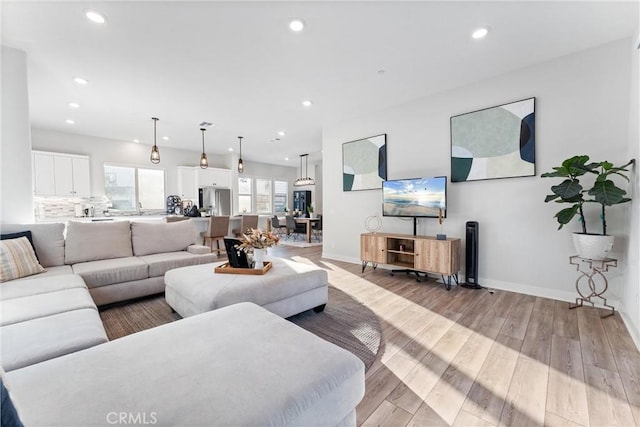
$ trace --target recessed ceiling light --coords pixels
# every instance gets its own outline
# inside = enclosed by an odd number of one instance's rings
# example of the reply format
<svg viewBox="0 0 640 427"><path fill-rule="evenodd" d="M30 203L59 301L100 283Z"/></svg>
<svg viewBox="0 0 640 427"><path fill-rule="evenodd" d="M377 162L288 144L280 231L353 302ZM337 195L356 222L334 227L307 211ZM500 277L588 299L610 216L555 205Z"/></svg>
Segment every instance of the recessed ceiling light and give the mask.
<svg viewBox="0 0 640 427"><path fill-rule="evenodd" d="M303 99L302 104L305 107L309 107L313 105L312 101L308 100L304 100Z"/></svg>
<svg viewBox="0 0 640 427"><path fill-rule="evenodd" d="M133 142L136 143L140 143L140 140L138 139L133 139Z"/></svg>
<svg viewBox="0 0 640 427"><path fill-rule="evenodd" d="M287 157L286 156L284 160L287 161L290 159Z"/></svg>
<svg viewBox="0 0 640 427"><path fill-rule="evenodd" d="M165 140L169 140L169 137L167 136L163 136L162 139Z"/></svg>
<svg viewBox="0 0 640 427"><path fill-rule="evenodd" d="M233 152L233 148L229 147L231 148L228 148L229 153L230 152Z"/></svg>
<svg viewBox="0 0 640 427"><path fill-rule="evenodd" d="M485 37L488 34L489 30L487 27L483 27L475 30L472 34L472 38L477 39L481 39Z"/></svg>
<svg viewBox="0 0 640 427"><path fill-rule="evenodd" d="M285 132L283 131L279 131L278 134L280 136L285 136Z"/></svg>
<svg viewBox="0 0 640 427"><path fill-rule="evenodd" d="M80 85L85 85L89 83L90 82L86 79L82 77L74 77L74 82Z"/></svg>
<svg viewBox="0 0 640 427"><path fill-rule="evenodd" d="M305 21L300 18L293 18L289 23L289 27L291 31L295 32L299 32L303 30L305 26Z"/></svg>
<svg viewBox="0 0 640 427"><path fill-rule="evenodd" d="M105 16L95 11L89 10L85 11L85 16L91 21L95 23L101 24L105 24L106 20Z"/></svg>
<svg viewBox="0 0 640 427"><path fill-rule="evenodd" d="M78 103L74 102L69 102L68 105L70 108L78 109L81 106Z"/></svg>
<svg viewBox="0 0 640 427"><path fill-rule="evenodd" d="M71 125L75 124L75 121L71 119L68 119L64 121L66 122L66 123Z"/></svg>

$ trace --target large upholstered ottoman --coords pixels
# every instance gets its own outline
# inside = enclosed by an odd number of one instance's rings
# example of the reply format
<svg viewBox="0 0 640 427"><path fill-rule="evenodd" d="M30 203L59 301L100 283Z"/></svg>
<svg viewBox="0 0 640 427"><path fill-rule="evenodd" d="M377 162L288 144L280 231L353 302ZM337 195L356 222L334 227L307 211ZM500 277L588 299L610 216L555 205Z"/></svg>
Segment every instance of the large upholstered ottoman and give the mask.
<svg viewBox="0 0 640 427"><path fill-rule="evenodd" d="M174 269L165 273L165 295L167 303L182 317L187 317L241 302L253 302L282 317L288 317L313 308L317 311L324 309L328 296L328 276L326 271L318 267L280 258L272 258L272 269L263 275L223 274L213 272L215 267L224 263L213 263Z"/></svg>
<svg viewBox="0 0 640 427"><path fill-rule="evenodd" d="M178 321L131 335L91 348L7 373L7 387L22 420L26 426L94 426L120 424L151 424L161 426L317 426L356 425L355 408L364 395L364 363L354 355L253 304L242 303Z"/></svg>

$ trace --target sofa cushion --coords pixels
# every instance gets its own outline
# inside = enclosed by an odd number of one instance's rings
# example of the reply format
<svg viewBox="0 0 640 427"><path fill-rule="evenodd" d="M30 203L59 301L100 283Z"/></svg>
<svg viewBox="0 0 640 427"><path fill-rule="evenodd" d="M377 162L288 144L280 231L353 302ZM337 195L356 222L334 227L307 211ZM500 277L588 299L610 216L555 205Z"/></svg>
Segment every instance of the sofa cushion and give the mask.
<svg viewBox="0 0 640 427"><path fill-rule="evenodd" d="M136 257L125 257L127 258L108 259L78 263L72 266L74 273L80 275L84 280L88 288L96 287L148 278L148 265L142 260Z"/></svg>
<svg viewBox="0 0 640 427"><path fill-rule="evenodd" d="M210 253L206 255L197 255L182 251L177 252L161 253L138 257L149 265L149 277L157 277L162 276L169 270L176 268L201 264L210 263L216 260L216 255Z"/></svg>
<svg viewBox="0 0 640 427"><path fill-rule="evenodd" d="M20 237L15 239L5 240L0 241L0 282L4 282L40 273L45 270L39 263L35 255L32 245L26 237Z"/></svg>
<svg viewBox="0 0 640 427"><path fill-rule="evenodd" d="M0 301L0 326L8 325L65 312L79 309L88 308L97 309L95 304L86 288L74 288L23 297Z"/></svg>
<svg viewBox="0 0 640 427"><path fill-rule="evenodd" d="M131 222L131 229L133 254L137 256L168 252L185 251L187 247L195 243L196 228L193 221L181 221L171 223Z"/></svg>
<svg viewBox="0 0 640 427"><path fill-rule="evenodd" d="M104 328L97 310L90 308L70 311L1 327L2 345L0 357L4 371L9 371L37 363L97 345L108 341Z"/></svg>
<svg viewBox="0 0 640 427"><path fill-rule="evenodd" d="M54 277L46 277L41 275L16 281L11 281L0 286L0 301L47 293L56 292L61 290L79 288L88 289L80 275L68 274L66 275L58 275Z"/></svg>
<svg viewBox="0 0 640 427"><path fill-rule="evenodd" d="M2 224L0 227L3 233L13 233L27 230L31 231L34 247L41 265L46 268L53 266L57 266L64 265L65 249L64 231L65 227L65 223L44 223L42 224Z"/></svg>
<svg viewBox="0 0 640 427"><path fill-rule="evenodd" d="M27 230L25 231L3 234L0 235L0 240L9 240L18 238L22 237L26 237L33 248L36 259L39 259L38 256L37 252L33 243L33 240L31 231Z"/></svg>
<svg viewBox="0 0 640 427"><path fill-rule="evenodd" d="M43 272L39 273L35 276L29 276L24 278L16 279L10 282L17 282L21 281L30 280L35 277L39 278L55 276L64 275L73 275L73 271L71 265L63 265L59 266L51 266L46 268Z"/></svg>
<svg viewBox="0 0 640 427"><path fill-rule="evenodd" d="M83 223L70 221L67 226L67 234L65 246L65 264L73 264L90 261L129 257L133 255L131 244L131 236L130 225L128 221L101 222Z"/></svg>

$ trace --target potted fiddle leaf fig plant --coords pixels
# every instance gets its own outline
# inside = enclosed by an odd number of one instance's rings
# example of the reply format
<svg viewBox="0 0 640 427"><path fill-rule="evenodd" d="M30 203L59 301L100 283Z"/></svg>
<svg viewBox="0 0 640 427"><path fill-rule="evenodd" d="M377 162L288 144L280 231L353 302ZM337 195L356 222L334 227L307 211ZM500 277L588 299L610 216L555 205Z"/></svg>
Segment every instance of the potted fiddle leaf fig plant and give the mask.
<svg viewBox="0 0 640 427"><path fill-rule="evenodd" d="M616 175L628 181L627 173L631 171L627 168L636 161L633 159L621 166L616 166L608 161L594 162L589 162L589 156L583 155L577 155L565 160L559 167L553 167L554 171L542 174L541 177L553 177L566 178L559 184L551 187L552 194L546 196L545 202L566 203L572 205L559 211L554 215L560 225L557 229L561 229L577 216L582 229L581 233L576 231L573 236L574 245L580 257L598 260L606 258L613 245L614 237L607 235L606 207L629 202L630 198L626 197L626 191L618 186L611 178ZM584 213L584 207L589 204L596 204L600 206L601 233L589 233ZM579 180L587 176L595 178L592 187L586 189Z"/></svg>

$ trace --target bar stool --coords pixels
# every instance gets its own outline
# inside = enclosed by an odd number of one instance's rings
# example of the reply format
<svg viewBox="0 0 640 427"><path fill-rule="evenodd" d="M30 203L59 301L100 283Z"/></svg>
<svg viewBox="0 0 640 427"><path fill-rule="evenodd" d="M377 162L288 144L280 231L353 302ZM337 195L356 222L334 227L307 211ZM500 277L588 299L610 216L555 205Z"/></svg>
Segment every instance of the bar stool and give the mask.
<svg viewBox="0 0 640 427"><path fill-rule="evenodd" d="M216 241L216 252L218 257L222 253L226 253L224 246L224 241L222 244L222 250L220 246L220 242L227 235L229 226L229 216L214 216L210 217L208 230L205 232L203 240L203 245L206 245L207 240L209 240L209 246L212 252L214 251L213 246L213 242Z"/></svg>

